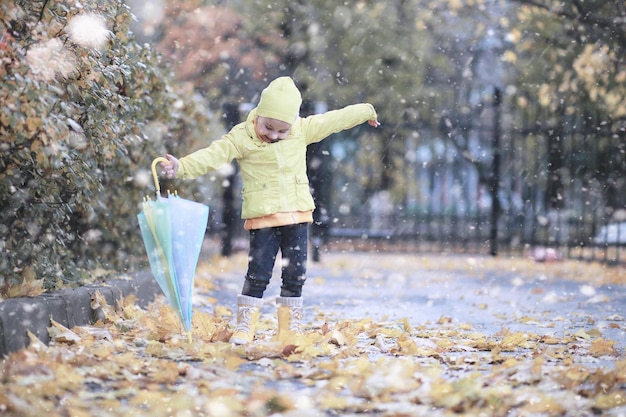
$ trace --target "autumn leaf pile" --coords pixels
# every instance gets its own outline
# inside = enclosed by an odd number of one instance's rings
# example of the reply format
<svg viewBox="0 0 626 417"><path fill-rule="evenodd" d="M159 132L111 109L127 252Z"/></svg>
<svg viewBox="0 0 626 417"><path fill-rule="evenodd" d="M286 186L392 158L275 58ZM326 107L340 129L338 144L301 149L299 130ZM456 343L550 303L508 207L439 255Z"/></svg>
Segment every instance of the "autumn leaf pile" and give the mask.
<svg viewBox="0 0 626 417"><path fill-rule="evenodd" d="M608 339L593 326L570 333L544 334L503 329L492 334L442 314L438 321L419 323L407 319L377 320L370 317L348 318L321 308L311 309L305 334L278 341L275 336L276 320L270 313L262 316L256 342L244 347L228 344L232 328L231 300L213 299L214 283L220 275L241 274L242 259L199 266L192 340L189 344L171 307L161 297L146 309L138 308L131 297L120 301L114 307L99 299L106 318L90 326L68 329L53 321L49 329L52 341L48 347L33 337L29 348L12 354L0 363L0 415L24 416L287 416L374 415L378 416L455 415L492 416L549 416L626 415L626 362L622 342ZM611 328L625 330L624 318L614 314L610 319ZM484 271L503 266L495 261L486 261L474 266ZM533 268L550 268L522 262L518 265L531 272ZM371 265L390 268L371 254ZM343 259L334 266L339 269L350 267Z"/></svg>

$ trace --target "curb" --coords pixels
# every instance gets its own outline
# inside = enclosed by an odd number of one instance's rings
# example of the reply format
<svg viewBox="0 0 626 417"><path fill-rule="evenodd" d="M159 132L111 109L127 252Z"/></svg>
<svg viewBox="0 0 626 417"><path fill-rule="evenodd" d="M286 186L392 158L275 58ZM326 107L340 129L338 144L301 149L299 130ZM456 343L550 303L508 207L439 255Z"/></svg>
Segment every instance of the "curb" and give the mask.
<svg viewBox="0 0 626 417"><path fill-rule="evenodd" d="M147 306L161 291L156 281L150 272L142 272L132 276L131 279L114 279L99 285L90 285L73 289L65 289L32 297L12 298L0 301L0 359L29 345L30 341L28 331L32 333L44 343L48 344L50 340L48 328L53 320L68 328L85 325L94 322L94 315L91 305L91 295L96 291L100 291L110 305L114 305L120 299L132 294L137 297L137 304L142 307Z"/></svg>

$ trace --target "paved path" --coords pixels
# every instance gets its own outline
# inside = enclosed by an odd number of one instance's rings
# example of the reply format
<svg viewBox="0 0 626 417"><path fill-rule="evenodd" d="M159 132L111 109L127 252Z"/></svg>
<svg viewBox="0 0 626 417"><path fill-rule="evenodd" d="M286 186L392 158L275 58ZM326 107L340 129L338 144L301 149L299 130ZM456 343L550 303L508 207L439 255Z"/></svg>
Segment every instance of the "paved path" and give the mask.
<svg viewBox="0 0 626 417"><path fill-rule="evenodd" d="M327 315L336 315L338 319L361 319L369 317L375 320L400 320L406 317L412 325L435 323L441 319L461 324L469 324L477 331L493 335L505 329L549 336L562 337L579 332L600 332L603 337L614 341L622 353L626 348L626 285L596 286L544 274L541 269L517 271L508 268L506 259L498 263L505 267L499 269L491 258L487 259L491 267L481 267L483 260L466 256L443 257L438 256L356 253L352 254L330 253L324 256L321 263L309 263L308 278L304 292L308 321L314 320L315 312L321 310ZM212 295L224 305L235 308L235 298L241 287L245 268L234 268L215 279L216 288ZM279 294L280 272L277 268L265 298L270 300ZM276 307L268 305L263 312L271 315Z"/></svg>

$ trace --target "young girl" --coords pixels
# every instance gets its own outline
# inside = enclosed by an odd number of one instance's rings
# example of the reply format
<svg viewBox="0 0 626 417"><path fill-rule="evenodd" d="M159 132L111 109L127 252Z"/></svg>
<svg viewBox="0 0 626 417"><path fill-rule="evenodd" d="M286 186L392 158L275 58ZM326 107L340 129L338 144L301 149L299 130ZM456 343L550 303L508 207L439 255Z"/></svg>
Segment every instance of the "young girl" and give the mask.
<svg viewBox="0 0 626 417"><path fill-rule="evenodd" d="M242 218L246 220L243 227L250 232L249 263L242 291L237 298L237 325L230 341L236 344L245 344L253 341L263 294L270 281L277 254L281 250L282 262L282 282L280 295L277 299L278 309L278 333L280 339L291 333L300 333L303 305L302 290L306 277L308 226L313 220L312 213L315 208L306 171L306 146L318 142L334 133L354 127L367 121L373 127L379 126L376 113L372 105L366 103L351 105L344 108L300 119L301 94L290 77L280 77L271 82L262 92L258 106L249 113L246 121L235 126L226 134L206 147L180 159L168 154L169 164L162 164L167 176L188 179L192 179L221 168L235 159L239 163L242 180Z"/></svg>

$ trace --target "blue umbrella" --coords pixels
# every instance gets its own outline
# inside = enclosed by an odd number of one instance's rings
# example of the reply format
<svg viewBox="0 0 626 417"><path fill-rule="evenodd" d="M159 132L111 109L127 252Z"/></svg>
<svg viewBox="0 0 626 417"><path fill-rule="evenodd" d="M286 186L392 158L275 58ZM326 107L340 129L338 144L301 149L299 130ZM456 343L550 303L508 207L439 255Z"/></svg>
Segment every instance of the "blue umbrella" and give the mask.
<svg viewBox="0 0 626 417"><path fill-rule="evenodd" d="M152 171L156 189L156 201L146 198L143 203L143 209L137 216L152 272L161 289L176 312L181 321L190 341L191 341L192 297L195 273L208 220L209 207L203 204L181 198L176 195L169 194L167 198L161 196L156 167L159 162L170 162L164 158L156 158L152 163Z"/></svg>

